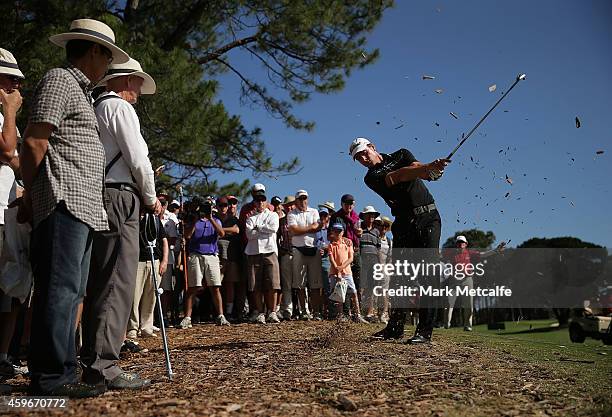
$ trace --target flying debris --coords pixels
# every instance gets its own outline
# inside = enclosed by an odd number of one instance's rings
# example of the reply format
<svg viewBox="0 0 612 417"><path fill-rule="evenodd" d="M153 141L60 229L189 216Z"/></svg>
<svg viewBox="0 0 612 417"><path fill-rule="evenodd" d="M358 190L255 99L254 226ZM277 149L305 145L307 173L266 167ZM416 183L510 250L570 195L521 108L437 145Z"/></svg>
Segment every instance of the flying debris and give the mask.
<svg viewBox="0 0 612 417"><path fill-rule="evenodd" d="M436 78L433 76L427 75L423 75L422 78L422 80L433 80Z"/></svg>
<svg viewBox="0 0 612 417"><path fill-rule="evenodd" d="M576 116L575 120L576 128L580 128L581 127L581 123L579 118Z"/></svg>
<svg viewBox="0 0 612 417"><path fill-rule="evenodd" d="M510 184L511 185L513 185L513 181L512 178L508 177L507 173L505 176L505 178L506 182Z"/></svg>
<svg viewBox="0 0 612 417"><path fill-rule="evenodd" d="M440 124L436 122L435 123L435 124L438 128L440 125Z"/></svg>
<svg viewBox="0 0 612 417"><path fill-rule="evenodd" d="M405 125L403 124L400 125L394 128L396 130L397 130L403 127Z"/></svg>
<svg viewBox="0 0 612 417"><path fill-rule="evenodd" d="M505 198L508 198L509 197L511 193L509 192L508 191L505 195Z"/></svg>
<svg viewBox="0 0 612 417"><path fill-rule="evenodd" d="M382 123L379 121L377 121L376 124L379 125Z"/></svg>
<svg viewBox="0 0 612 417"><path fill-rule="evenodd" d="M488 87L489 92L493 92L495 91L497 87L496 84L494 84Z"/></svg>
<svg viewBox="0 0 612 417"><path fill-rule="evenodd" d="M604 153L604 151L603 150L599 150L595 152L597 153L595 154L600 155Z"/></svg>
<svg viewBox="0 0 612 417"><path fill-rule="evenodd" d="M443 89L438 89L434 90L436 92L434 93L441 94L443 93Z"/></svg>
<svg viewBox="0 0 612 417"><path fill-rule="evenodd" d="M458 119L458 117L455 113L451 112L450 113L450 114L453 118Z"/></svg>

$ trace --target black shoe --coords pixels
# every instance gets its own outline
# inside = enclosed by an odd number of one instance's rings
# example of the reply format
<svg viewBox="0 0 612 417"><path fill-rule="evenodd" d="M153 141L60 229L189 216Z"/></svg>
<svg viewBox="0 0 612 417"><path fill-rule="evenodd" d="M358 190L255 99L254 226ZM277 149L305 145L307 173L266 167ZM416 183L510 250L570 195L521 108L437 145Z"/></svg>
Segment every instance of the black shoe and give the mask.
<svg viewBox="0 0 612 417"><path fill-rule="evenodd" d="M60 396L72 398L85 398L96 397L102 394L106 391L106 387L102 384L92 385L80 382L76 382L78 383L64 384L56 388L47 394L53 396Z"/></svg>
<svg viewBox="0 0 612 417"><path fill-rule="evenodd" d="M370 336L370 338L379 340L400 339L404 336L403 330L402 332L392 331L387 327L385 327L385 328L377 332Z"/></svg>
<svg viewBox="0 0 612 417"><path fill-rule="evenodd" d="M415 334L415 335L408 339L403 343L408 344L430 344L431 342L431 337L427 337L417 334Z"/></svg>
<svg viewBox="0 0 612 417"><path fill-rule="evenodd" d="M118 390L127 389L141 389L147 387L151 384L151 381L147 379L142 379L136 374L123 372L111 381L107 385L108 389Z"/></svg>
<svg viewBox="0 0 612 417"><path fill-rule="evenodd" d="M123 343L123 344L121 348L121 352L127 352L134 353L145 352L149 350L141 347L138 343L133 341L129 339L126 339Z"/></svg>

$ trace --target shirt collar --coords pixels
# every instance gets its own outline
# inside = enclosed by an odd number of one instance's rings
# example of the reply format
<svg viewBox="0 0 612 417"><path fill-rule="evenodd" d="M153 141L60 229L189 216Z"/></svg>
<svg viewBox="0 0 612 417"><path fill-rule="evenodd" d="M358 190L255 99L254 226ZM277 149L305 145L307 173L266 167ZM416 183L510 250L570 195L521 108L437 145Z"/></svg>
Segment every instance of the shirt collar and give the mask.
<svg viewBox="0 0 612 417"><path fill-rule="evenodd" d="M91 90L95 87L86 75L79 69L70 63L69 62L66 66L67 71L71 73L71 74L76 80L81 88L85 91Z"/></svg>

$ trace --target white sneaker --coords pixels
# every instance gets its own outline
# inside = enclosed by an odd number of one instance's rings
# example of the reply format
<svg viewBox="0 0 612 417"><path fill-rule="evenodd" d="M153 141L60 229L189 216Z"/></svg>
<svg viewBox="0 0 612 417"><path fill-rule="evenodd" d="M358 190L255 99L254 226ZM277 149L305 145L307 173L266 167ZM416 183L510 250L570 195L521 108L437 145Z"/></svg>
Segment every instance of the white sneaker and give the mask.
<svg viewBox="0 0 612 417"><path fill-rule="evenodd" d="M129 339L136 339L138 335L138 334L136 330L131 330L127 332L127 334L126 338Z"/></svg>
<svg viewBox="0 0 612 417"><path fill-rule="evenodd" d="M273 312L268 315L267 322L274 323L280 323L280 321L276 313L277 312Z"/></svg>
<svg viewBox="0 0 612 417"><path fill-rule="evenodd" d="M381 323L382 323L386 325L387 324L389 320L389 316L388 313L383 313L380 318Z"/></svg>
<svg viewBox="0 0 612 417"><path fill-rule="evenodd" d="M183 329L191 328L192 326L191 317L187 316L185 317L184 317L180 324L180 327Z"/></svg>
<svg viewBox="0 0 612 417"><path fill-rule="evenodd" d="M255 322L261 324L266 324L265 315L264 313L259 313L257 317Z"/></svg>
<svg viewBox="0 0 612 417"><path fill-rule="evenodd" d="M216 319L216 325L219 326L229 326L230 324L228 320L226 319L224 315L219 315Z"/></svg>
<svg viewBox="0 0 612 417"><path fill-rule="evenodd" d="M160 330L160 328L156 326L152 326L152 330L155 332L159 332Z"/></svg>

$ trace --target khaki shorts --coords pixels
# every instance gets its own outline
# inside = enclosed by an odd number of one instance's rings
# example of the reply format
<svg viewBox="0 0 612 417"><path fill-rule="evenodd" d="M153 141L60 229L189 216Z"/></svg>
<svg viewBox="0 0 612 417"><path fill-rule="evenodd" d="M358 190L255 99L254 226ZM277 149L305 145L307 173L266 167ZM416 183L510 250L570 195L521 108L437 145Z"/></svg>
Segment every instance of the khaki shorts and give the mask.
<svg viewBox="0 0 612 417"><path fill-rule="evenodd" d="M319 289L323 287L322 272L322 262L320 253L317 249L315 256L308 256L301 253L298 249L294 248L293 251L293 277L292 289L304 289L306 286L311 289Z"/></svg>
<svg viewBox="0 0 612 417"><path fill-rule="evenodd" d="M211 287L222 286L222 281L219 257L216 255L212 255L190 254L188 261L188 283L189 287L199 287L206 286Z"/></svg>
<svg viewBox="0 0 612 417"><path fill-rule="evenodd" d="M240 270L241 272L240 266L238 262L225 260L221 259L221 268L222 278L223 282L236 283L240 281Z"/></svg>
<svg viewBox="0 0 612 417"><path fill-rule="evenodd" d="M268 254L252 255L248 255L247 261L248 281L248 287L249 291L260 291L279 290L281 289L280 278L280 270L277 256L274 252Z"/></svg>

